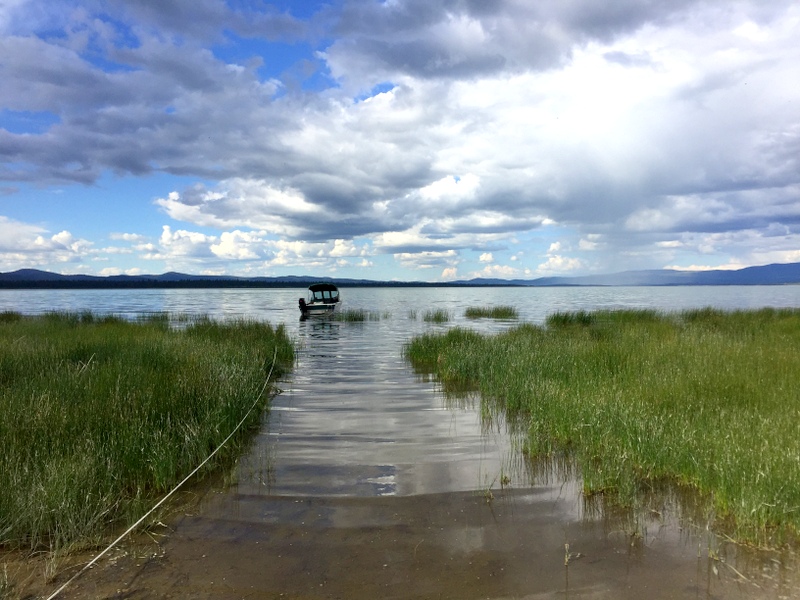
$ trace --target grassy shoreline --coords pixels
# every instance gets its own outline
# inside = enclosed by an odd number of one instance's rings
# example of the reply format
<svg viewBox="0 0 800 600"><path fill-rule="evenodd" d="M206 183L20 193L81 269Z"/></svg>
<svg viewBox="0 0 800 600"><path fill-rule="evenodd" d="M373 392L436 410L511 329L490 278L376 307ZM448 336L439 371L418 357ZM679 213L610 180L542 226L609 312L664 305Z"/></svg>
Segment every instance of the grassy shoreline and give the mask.
<svg viewBox="0 0 800 600"><path fill-rule="evenodd" d="M504 411L526 427L526 452L538 456L566 454L580 464L586 495L601 493L620 504L635 504L645 491L667 482L698 491L710 515L715 515L715 524L740 541L774 547L796 539L800 525L800 310L721 311L707 309L668 314L648 310L561 313L550 316L545 327L522 325L493 337L458 328L443 334L427 334L414 339L406 346L406 356L418 370L437 374L445 390L479 390L484 406Z"/></svg>
<svg viewBox="0 0 800 600"><path fill-rule="evenodd" d="M0 547L25 550L61 550L96 544L111 528L133 522L149 508L153 498L173 488L221 443L257 400L276 356L273 381L291 367L295 351L283 327L250 321L216 322L204 317L171 329L167 315L154 315L137 322L89 313L53 313L31 318L10 312L0 313L0 440ZM254 410L243 428L206 468L205 474L233 460L253 429L261 420L261 409ZM258 403L260 409L267 405L269 394L263 394Z"/></svg>

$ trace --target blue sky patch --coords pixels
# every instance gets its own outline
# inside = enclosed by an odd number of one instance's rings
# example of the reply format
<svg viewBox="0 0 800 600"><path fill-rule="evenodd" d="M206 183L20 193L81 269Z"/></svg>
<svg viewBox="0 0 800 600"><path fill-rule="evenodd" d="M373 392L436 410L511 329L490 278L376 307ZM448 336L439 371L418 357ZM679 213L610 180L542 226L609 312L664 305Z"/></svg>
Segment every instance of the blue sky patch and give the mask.
<svg viewBox="0 0 800 600"><path fill-rule="evenodd" d="M54 125L58 124L60 120L59 116L50 112L17 111L6 109L0 109L0 127L11 133L18 134L41 134L46 132Z"/></svg>

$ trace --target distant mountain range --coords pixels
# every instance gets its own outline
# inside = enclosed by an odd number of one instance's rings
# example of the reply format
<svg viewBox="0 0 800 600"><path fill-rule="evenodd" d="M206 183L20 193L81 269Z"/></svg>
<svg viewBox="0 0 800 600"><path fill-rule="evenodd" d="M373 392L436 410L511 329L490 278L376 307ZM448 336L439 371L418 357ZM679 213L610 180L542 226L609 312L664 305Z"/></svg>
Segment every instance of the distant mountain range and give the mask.
<svg viewBox="0 0 800 600"><path fill-rule="evenodd" d="M573 277L547 277L530 280L505 280L504 285L547 286L665 286L688 285L780 285L800 283L800 262L749 267L737 270L687 271L669 270L671 269L628 271L610 274Z"/></svg>
<svg viewBox="0 0 800 600"><path fill-rule="evenodd" d="M0 289L141 288L200 288L223 287L306 287L315 281L332 281L338 285L354 287L424 287L459 286L534 286L545 287L568 286L665 286L688 285L773 285L800 284L800 262L750 267L736 270L691 271L663 270L626 271L612 274L574 277L547 277L527 280L523 279L474 279L443 283L386 281L342 278L321 278L304 276L260 277L249 278L226 276L192 275L173 272L156 275L118 275L112 276L64 275L33 269L24 269L0 274Z"/></svg>

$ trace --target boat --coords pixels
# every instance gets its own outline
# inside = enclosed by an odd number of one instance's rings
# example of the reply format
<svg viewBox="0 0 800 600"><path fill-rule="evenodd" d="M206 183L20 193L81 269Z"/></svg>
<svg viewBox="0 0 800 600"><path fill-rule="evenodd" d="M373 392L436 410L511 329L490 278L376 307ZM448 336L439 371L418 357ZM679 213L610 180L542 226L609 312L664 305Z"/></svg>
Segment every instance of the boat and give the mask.
<svg viewBox="0 0 800 600"><path fill-rule="evenodd" d="M299 298L299 306L301 313L301 318L320 316L327 316L333 314L340 305L341 299L337 286L331 283L315 283L308 287L307 298Z"/></svg>

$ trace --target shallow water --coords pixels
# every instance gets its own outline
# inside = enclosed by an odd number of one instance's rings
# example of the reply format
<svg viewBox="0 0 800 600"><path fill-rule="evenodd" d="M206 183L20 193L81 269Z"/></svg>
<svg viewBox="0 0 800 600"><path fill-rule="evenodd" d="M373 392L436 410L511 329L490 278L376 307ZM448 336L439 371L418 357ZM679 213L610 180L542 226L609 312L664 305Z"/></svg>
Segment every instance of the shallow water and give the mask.
<svg viewBox="0 0 800 600"><path fill-rule="evenodd" d="M513 326L515 322L467 321L463 316L466 306L513 305L520 313L520 320L542 323L547 314L560 310L645 307L667 310L702 307L800 306L800 286L774 288L587 288L343 289L346 307L378 311L381 319L367 322L299 321L296 302L302 290L156 290L17 293L0 292L0 311L91 310L128 315L162 311L229 317L253 317L284 324L300 347L294 373L286 379L247 455L242 457L228 484L207 490L195 508L169 524L168 536L156 546L128 550L82 578L65 597L348 598L770 598L793 597L798 593L795 557L748 551L717 539L701 525L681 518L682 507L666 498L656 500L652 511L636 515L611 513L584 501L580 483L565 465L532 465L522 458L500 415L483 423L475 401L449 402L430 379L416 374L402 356L403 344L416 334L461 325L492 333ZM453 318L446 324L427 324L421 317L429 309L448 309Z"/></svg>
<svg viewBox="0 0 800 600"><path fill-rule="evenodd" d="M299 324L298 337L300 348L294 374L283 384L284 392L273 401L267 424L257 437L252 453L241 462L238 491L249 494L339 496L368 496L405 495L474 490L493 486L514 464L512 443L501 424L493 428L483 427L473 402L461 407L449 406L433 385L414 374L402 356L401 332L417 326L414 322L402 325L389 321L351 323L306 321Z"/></svg>

